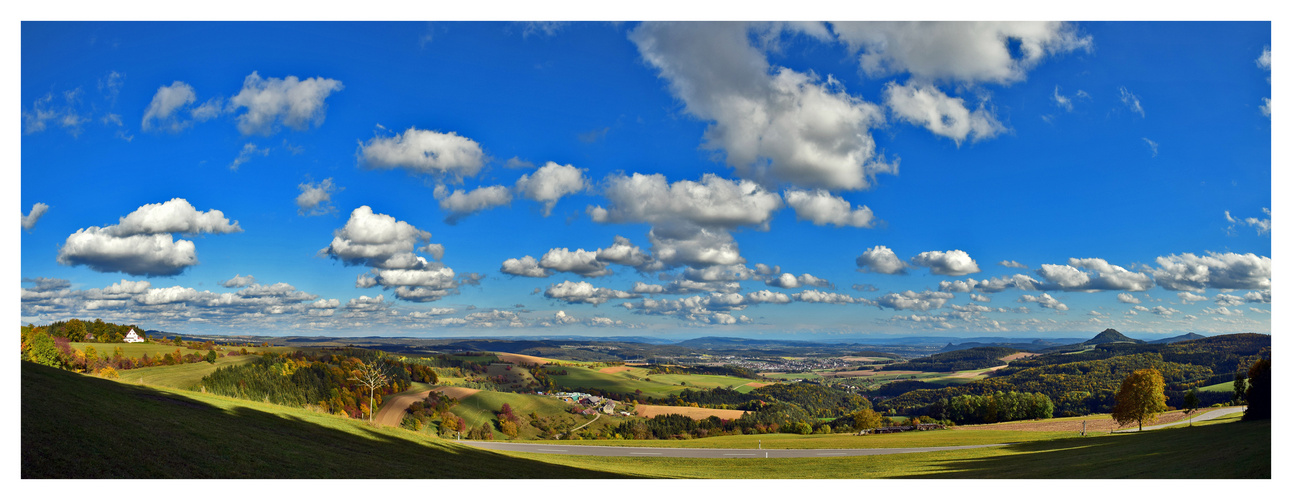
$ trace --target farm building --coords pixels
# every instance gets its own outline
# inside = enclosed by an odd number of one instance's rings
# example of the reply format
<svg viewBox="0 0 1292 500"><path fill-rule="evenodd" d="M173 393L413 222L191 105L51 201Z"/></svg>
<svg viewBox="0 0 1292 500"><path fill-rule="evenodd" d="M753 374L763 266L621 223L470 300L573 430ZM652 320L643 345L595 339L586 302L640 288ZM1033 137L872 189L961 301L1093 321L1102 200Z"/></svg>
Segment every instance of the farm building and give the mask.
<svg viewBox="0 0 1292 500"><path fill-rule="evenodd" d="M144 339L137 334L132 327L127 334L124 339L125 342L129 343L144 342Z"/></svg>

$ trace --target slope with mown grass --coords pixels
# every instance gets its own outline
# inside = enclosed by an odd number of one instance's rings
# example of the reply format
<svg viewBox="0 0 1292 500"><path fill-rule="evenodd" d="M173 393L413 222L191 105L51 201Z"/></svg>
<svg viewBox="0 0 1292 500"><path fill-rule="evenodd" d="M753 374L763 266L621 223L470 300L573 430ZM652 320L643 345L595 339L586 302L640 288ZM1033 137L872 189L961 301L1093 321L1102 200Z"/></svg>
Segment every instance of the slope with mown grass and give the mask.
<svg viewBox="0 0 1292 500"><path fill-rule="evenodd" d="M21 368L21 474L23 478L602 478L639 476L558 465L476 449L405 430L376 428L359 421L304 410L204 394L119 383L23 362Z"/></svg>

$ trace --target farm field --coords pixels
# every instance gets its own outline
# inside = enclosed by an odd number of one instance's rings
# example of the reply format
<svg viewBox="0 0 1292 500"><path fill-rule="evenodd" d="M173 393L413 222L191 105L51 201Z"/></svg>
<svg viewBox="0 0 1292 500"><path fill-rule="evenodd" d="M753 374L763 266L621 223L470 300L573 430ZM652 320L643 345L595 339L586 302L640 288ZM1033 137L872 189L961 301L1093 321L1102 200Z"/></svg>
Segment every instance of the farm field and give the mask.
<svg viewBox="0 0 1292 500"><path fill-rule="evenodd" d="M745 412L741 410L718 409L674 406L650 405L644 405L640 404L636 406L635 415L647 418L667 414L677 414L685 416L698 420L706 418L710 416L716 416L722 419L736 419L741 417Z"/></svg>
<svg viewBox="0 0 1292 500"><path fill-rule="evenodd" d="M732 387L741 392L749 392L756 387L748 385L759 381L735 377L714 375L673 374L649 374L647 369L634 367L612 373L604 373L597 369L574 366L568 366L561 368L567 371L567 375L553 375L553 379L563 386L574 388L590 388L623 394L632 394L637 390L641 390L644 396L657 397L679 392L687 388L701 388Z"/></svg>

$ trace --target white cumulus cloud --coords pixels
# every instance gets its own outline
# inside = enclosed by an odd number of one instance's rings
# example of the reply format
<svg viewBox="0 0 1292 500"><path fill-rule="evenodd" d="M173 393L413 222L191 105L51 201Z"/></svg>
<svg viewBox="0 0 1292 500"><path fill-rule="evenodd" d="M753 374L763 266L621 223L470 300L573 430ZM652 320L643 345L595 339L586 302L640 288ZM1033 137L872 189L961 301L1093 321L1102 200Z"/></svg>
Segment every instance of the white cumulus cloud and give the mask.
<svg viewBox="0 0 1292 500"><path fill-rule="evenodd" d="M832 76L825 79L770 64L766 56L751 44L751 34L764 39L777 39L785 24L687 23L642 23L629 34L644 59L667 81L673 94L683 102L688 113L710 124L704 135L706 148L725 151L727 164L743 177L754 179L774 179L808 187L851 190L868 188L877 173L895 172L896 167L883 161L869 130L883 124L884 116L879 106L848 94Z"/></svg>
<svg viewBox="0 0 1292 500"><path fill-rule="evenodd" d="M531 174L524 174L516 183L516 189L524 197L544 204L544 216L549 216L558 200L564 196L585 190L585 181L582 170L570 165L561 165L551 161Z"/></svg>
<svg viewBox="0 0 1292 500"><path fill-rule="evenodd" d="M302 183L297 186L301 192L295 200L298 207L298 214L311 216L327 214L335 211L335 207L331 205L331 196L340 189L333 182L331 177L317 183Z"/></svg>
<svg viewBox="0 0 1292 500"><path fill-rule="evenodd" d="M273 135L282 124L297 130L306 130L310 125L318 126L324 121L326 110L325 99L335 92L343 89L341 81L317 77L300 80L296 75L283 78L262 78L256 71L245 77L241 91L229 100L229 109L234 112L246 110L236 117L239 131L244 135Z"/></svg>
<svg viewBox="0 0 1292 500"><path fill-rule="evenodd" d="M179 132L193 123L182 116L182 110L196 100L196 94L192 86L182 81L175 81L171 85L159 87L145 111L141 126L144 131L161 130L172 132Z"/></svg>
<svg viewBox="0 0 1292 500"><path fill-rule="evenodd" d="M870 207L860 206L854 210L849 202L841 197L835 196L822 189L812 191L791 189L785 192L784 198L787 204L794 208L798 220L808 220L819 226L829 224L842 227L851 227L868 228L874 225L874 215Z"/></svg>
<svg viewBox="0 0 1292 500"><path fill-rule="evenodd" d="M887 247L882 245L879 245L866 250L856 260L859 271L886 274L906 274L907 264L897 257L895 253Z"/></svg>
<svg viewBox="0 0 1292 500"><path fill-rule="evenodd" d="M509 190L502 186L487 186L468 191L458 189L451 192L444 185L438 185L435 189L433 195L439 202L439 207L448 214L444 220L450 224L455 224L465 217L478 212L496 207L510 204L512 196Z"/></svg>
<svg viewBox="0 0 1292 500"><path fill-rule="evenodd" d="M480 145L473 140L458 135L454 132L444 133L411 127L404 132L393 137L376 137L361 146L358 154L364 165L370 168L404 168L415 172L458 179L475 176L484 166L485 156Z"/></svg>
<svg viewBox="0 0 1292 500"><path fill-rule="evenodd" d="M885 104L900 118L910 123L921 126L938 135L952 139L959 145L972 135L973 142L994 137L1006 129L983 105L972 111L967 108L963 99L950 97L934 86L911 83L902 86L891 81L884 89Z"/></svg>
<svg viewBox="0 0 1292 500"><path fill-rule="evenodd" d="M1270 290L1272 277L1272 261L1270 257L1257 256L1251 253L1246 254L1209 252L1204 257L1189 253L1157 257L1156 262L1158 267L1149 270L1158 285L1168 290L1201 292L1208 288L1221 289Z"/></svg>
<svg viewBox="0 0 1292 500"><path fill-rule="evenodd" d="M929 268L931 273L938 275L959 276L980 272L976 262L965 252L961 250L944 251L929 251L918 254L911 261L912 265Z"/></svg>

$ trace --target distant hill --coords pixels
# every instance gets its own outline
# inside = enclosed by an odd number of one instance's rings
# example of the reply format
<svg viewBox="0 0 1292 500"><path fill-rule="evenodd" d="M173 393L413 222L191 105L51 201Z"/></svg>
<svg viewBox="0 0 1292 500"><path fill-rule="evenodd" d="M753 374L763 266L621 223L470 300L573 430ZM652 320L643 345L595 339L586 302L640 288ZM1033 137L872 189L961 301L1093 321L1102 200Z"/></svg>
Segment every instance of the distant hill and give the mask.
<svg viewBox="0 0 1292 500"><path fill-rule="evenodd" d="M1061 338L1059 339L1036 339L1029 342L1024 342L1028 339L1018 339L1018 341L1008 342L966 342L957 344L953 343L949 343L939 351L943 353L980 347L1001 347L1014 349L1020 351L1033 352L1037 352L1058 346L1071 345L1081 342L1079 338Z"/></svg>
<svg viewBox="0 0 1292 500"><path fill-rule="evenodd" d="M703 337L678 342L674 345L697 349L722 349L745 348L757 348L795 346L804 347L828 346L833 345L813 342L773 339L753 339L729 337Z"/></svg>
<svg viewBox="0 0 1292 500"><path fill-rule="evenodd" d="M1114 329L1108 328L1089 340L1082 343L1086 345L1095 345L1118 342L1142 344L1146 341L1135 339L1128 337Z"/></svg>
<svg viewBox="0 0 1292 500"><path fill-rule="evenodd" d="M1148 343L1157 344L1166 344L1207 338L1204 336L1191 332L1183 335L1151 341Z"/></svg>

